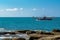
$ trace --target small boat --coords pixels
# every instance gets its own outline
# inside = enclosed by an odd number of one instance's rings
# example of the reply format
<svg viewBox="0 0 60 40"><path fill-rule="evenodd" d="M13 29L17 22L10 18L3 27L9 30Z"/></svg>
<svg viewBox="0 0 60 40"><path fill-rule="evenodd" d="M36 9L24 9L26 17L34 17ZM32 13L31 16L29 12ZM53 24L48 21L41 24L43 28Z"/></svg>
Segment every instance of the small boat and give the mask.
<svg viewBox="0 0 60 40"><path fill-rule="evenodd" d="M50 17L36 17L37 20L52 20L52 18Z"/></svg>

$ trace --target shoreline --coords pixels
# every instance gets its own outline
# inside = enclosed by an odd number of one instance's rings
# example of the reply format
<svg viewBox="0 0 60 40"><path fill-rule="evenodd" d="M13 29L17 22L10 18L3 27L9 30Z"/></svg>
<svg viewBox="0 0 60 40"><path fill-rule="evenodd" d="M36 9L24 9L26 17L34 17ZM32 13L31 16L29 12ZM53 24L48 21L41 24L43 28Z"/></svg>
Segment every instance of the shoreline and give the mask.
<svg viewBox="0 0 60 40"><path fill-rule="evenodd" d="M60 30L55 29L53 30L51 31L53 32L39 30L22 30L10 31L6 32L8 31L4 32L0 32L0 39L5 39L3 40L8 39L16 39L17 40L23 38L21 39L30 40L35 40L33 39L40 40L44 40L42 39L47 40L48 40L52 39L50 40L60 38Z"/></svg>

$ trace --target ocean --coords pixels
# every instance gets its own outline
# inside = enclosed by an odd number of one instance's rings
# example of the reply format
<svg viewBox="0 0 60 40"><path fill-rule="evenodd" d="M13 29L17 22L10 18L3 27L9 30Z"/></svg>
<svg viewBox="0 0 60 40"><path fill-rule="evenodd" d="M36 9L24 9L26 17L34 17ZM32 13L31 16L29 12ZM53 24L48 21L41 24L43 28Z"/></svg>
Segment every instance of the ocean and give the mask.
<svg viewBox="0 0 60 40"><path fill-rule="evenodd" d="M35 19L31 17L0 17L0 28L4 28L8 30L43 30L52 31L54 29L60 29L60 17L56 17L52 19L54 20L42 20L38 21Z"/></svg>

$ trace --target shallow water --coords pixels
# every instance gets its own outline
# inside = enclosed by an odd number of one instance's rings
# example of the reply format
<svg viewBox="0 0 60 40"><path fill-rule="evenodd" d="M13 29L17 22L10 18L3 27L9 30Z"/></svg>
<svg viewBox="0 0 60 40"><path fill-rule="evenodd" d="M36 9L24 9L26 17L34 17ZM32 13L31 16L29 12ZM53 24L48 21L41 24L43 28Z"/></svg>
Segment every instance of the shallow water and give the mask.
<svg viewBox="0 0 60 40"><path fill-rule="evenodd" d="M45 20L35 21L37 20L31 17L0 17L0 28L3 28L11 30L46 30L50 31L54 29L60 29L60 17L53 18L53 20Z"/></svg>

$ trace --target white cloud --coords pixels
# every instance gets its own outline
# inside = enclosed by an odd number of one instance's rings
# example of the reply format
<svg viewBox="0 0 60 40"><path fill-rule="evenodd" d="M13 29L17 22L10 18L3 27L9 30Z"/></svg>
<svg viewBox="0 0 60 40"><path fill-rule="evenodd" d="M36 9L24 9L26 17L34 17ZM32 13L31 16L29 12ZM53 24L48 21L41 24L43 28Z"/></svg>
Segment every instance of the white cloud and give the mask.
<svg viewBox="0 0 60 40"><path fill-rule="evenodd" d="M38 9L34 8L33 7L32 11L36 11Z"/></svg>
<svg viewBox="0 0 60 40"><path fill-rule="evenodd" d="M18 8L13 8L11 9L6 9L6 11L18 11Z"/></svg>
<svg viewBox="0 0 60 40"><path fill-rule="evenodd" d="M22 9L24 8L20 8L20 11L24 10Z"/></svg>
<svg viewBox="0 0 60 40"><path fill-rule="evenodd" d="M23 8L9 8L7 9L1 9L0 12L18 12L22 13L23 12Z"/></svg>

